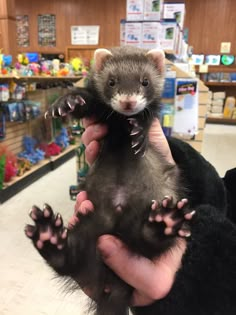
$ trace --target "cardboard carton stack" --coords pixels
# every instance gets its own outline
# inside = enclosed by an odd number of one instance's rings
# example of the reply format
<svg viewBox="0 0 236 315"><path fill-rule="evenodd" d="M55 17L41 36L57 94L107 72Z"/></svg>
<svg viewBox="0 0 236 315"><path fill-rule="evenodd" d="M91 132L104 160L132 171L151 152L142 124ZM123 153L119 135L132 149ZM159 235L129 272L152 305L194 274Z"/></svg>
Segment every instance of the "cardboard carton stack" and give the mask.
<svg viewBox="0 0 236 315"><path fill-rule="evenodd" d="M185 44L183 38L183 30L185 10L185 3L164 3L163 0L127 0L126 5L126 19L121 21L120 30L120 45L132 45L149 49L158 48L162 48L168 53L172 53L180 55L186 50L184 46Z"/></svg>

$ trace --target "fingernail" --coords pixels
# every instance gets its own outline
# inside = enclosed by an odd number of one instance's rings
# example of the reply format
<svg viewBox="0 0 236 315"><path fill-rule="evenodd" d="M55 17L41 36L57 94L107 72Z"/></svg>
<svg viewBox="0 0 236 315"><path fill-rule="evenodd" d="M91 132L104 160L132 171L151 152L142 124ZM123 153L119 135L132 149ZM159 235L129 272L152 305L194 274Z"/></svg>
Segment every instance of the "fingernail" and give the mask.
<svg viewBox="0 0 236 315"><path fill-rule="evenodd" d="M112 236L101 236L98 241L98 242L97 246L102 256L105 260L112 256L116 253L119 248L121 248L122 244L120 241Z"/></svg>

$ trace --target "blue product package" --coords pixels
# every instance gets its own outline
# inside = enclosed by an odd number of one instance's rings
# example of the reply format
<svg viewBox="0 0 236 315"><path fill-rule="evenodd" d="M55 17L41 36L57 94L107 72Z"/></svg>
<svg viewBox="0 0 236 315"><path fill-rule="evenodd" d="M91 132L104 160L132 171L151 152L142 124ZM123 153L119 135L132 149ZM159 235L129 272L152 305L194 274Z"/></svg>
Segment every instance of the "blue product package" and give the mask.
<svg viewBox="0 0 236 315"><path fill-rule="evenodd" d="M164 87L162 95L162 98L174 98L175 96L175 82L176 82L175 78L165 78Z"/></svg>
<svg viewBox="0 0 236 315"><path fill-rule="evenodd" d="M231 80L232 82L236 82L236 73L235 72L231 72L233 73L230 73Z"/></svg>
<svg viewBox="0 0 236 315"><path fill-rule="evenodd" d="M4 66L11 66L12 62L12 56L10 55L4 55L3 58Z"/></svg>
<svg viewBox="0 0 236 315"><path fill-rule="evenodd" d="M35 52L29 52L31 53L26 53L26 55L30 63L35 62L37 63L39 60L39 54Z"/></svg>
<svg viewBox="0 0 236 315"><path fill-rule="evenodd" d="M167 136L171 136L172 132L172 130L174 122L174 115L175 111L174 108L174 104L162 104L160 118L161 123L163 131L166 137Z"/></svg>

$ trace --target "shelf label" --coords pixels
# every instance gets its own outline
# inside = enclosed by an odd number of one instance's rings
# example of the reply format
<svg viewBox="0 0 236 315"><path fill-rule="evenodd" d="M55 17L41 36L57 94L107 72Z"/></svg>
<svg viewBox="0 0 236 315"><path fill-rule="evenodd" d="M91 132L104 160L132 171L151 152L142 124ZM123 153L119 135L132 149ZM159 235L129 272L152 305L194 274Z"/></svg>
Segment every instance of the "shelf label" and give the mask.
<svg viewBox="0 0 236 315"><path fill-rule="evenodd" d="M199 65L199 73L208 73L208 65L206 64L201 64L203 65Z"/></svg>

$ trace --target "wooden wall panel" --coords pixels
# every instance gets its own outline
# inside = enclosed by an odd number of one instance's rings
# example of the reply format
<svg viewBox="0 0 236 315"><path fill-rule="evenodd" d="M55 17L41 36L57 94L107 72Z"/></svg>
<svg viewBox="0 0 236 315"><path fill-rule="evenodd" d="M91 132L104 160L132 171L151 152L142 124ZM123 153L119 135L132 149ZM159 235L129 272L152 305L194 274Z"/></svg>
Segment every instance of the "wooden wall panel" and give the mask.
<svg viewBox="0 0 236 315"><path fill-rule="evenodd" d="M30 18L29 22L30 24L30 48L19 48L18 51L28 51L51 52L49 53L58 52L63 52L64 54L66 46L71 46L71 41L70 26L75 25L100 25L100 38L99 45L106 47L119 45L119 31L120 19L125 18L126 12L126 0L118 0L114 1L106 0L69 0L65 1L55 0L42 0L38 1L26 0L16 0L16 14L19 15L28 14ZM52 48L38 46L37 29L37 14L56 14L56 34L57 40L56 47Z"/></svg>
<svg viewBox="0 0 236 315"><path fill-rule="evenodd" d="M119 27L120 19L126 17L126 0L118 0L114 1L106 0L42 0L38 1L26 0L15 0L16 4L16 15L27 14L30 16L30 48L20 48L19 51L64 52L66 47L71 45L70 25L101 25L99 45L106 47L119 45ZM216 54L220 52L220 43L227 41L232 42L232 53L236 54L236 0L185 0L186 8L186 14L185 25L189 30L189 44L194 47L194 52L207 54L214 53ZM57 44L55 48L39 47L37 40L37 14L56 14L57 36ZM167 2L173 2L173 0L164 0ZM183 0L175 0L175 2L180 2Z"/></svg>
<svg viewBox="0 0 236 315"><path fill-rule="evenodd" d="M220 46L221 42L231 42L231 53L236 55L236 0L200 0L196 1L190 0L185 0L186 10L185 27L189 28L189 45L194 46L194 53L213 54L220 54Z"/></svg>

